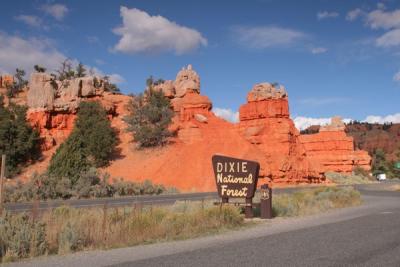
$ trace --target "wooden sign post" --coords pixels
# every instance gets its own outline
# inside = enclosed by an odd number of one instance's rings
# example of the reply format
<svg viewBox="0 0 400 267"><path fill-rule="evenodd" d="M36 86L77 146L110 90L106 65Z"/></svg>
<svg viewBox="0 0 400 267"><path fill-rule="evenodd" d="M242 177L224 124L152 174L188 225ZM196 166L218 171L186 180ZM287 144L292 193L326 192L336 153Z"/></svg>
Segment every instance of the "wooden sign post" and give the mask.
<svg viewBox="0 0 400 267"><path fill-rule="evenodd" d="M5 176L5 166L6 156L4 153L1 158L1 162L0 179L0 215L2 214L3 208L3 187Z"/></svg>
<svg viewBox="0 0 400 267"><path fill-rule="evenodd" d="M258 162L235 158L218 155L214 155L212 158L212 162L215 176L218 193L222 199L222 203L228 203L230 198L245 198L245 218L253 218L253 213L252 200L256 190L260 166Z"/></svg>

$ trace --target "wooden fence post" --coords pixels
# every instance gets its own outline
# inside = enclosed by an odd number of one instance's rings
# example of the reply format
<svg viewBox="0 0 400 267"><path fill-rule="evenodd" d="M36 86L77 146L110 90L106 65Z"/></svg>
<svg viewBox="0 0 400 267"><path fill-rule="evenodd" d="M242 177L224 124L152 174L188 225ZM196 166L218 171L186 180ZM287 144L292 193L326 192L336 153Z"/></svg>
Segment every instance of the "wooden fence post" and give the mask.
<svg viewBox="0 0 400 267"><path fill-rule="evenodd" d="M0 215L2 214L3 208L3 185L5 177L5 166L6 156L4 153L1 158L1 163L0 180Z"/></svg>

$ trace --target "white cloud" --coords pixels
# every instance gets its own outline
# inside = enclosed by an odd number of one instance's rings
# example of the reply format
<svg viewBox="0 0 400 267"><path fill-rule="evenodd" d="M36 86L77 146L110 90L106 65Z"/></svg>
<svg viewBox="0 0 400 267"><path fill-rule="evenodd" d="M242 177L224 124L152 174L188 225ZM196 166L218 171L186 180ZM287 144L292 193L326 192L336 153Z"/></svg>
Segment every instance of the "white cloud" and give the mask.
<svg viewBox="0 0 400 267"><path fill-rule="evenodd" d="M385 116L377 116L373 115L367 116L365 120L362 121L364 122L373 123L377 123L381 124L386 123L400 123L400 113L395 113L397 114L393 114Z"/></svg>
<svg viewBox="0 0 400 267"><path fill-rule="evenodd" d="M294 43L306 37L304 33L296 30L274 26L262 26L252 27L238 26L238 27L231 28L235 38L242 44L249 47L253 48L260 49L277 46L285 45L289 45Z"/></svg>
<svg viewBox="0 0 400 267"><path fill-rule="evenodd" d="M69 11L69 10L66 5L60 4L46 4L41 7L42 10L49 15L60 21L63 20Z"/></svg>
<svg viewBox="0 0 400 267"><path fill-rule="evenodd" d="M125 82L125 80L121 75L117 74L111 74L110 76L109 74L110 80L110 82L116 84L120 84Z"/></svg>
<svg viewBox="0 0 400 267"><path fill-rule="evenodd" d="M126 81L121 75L114 73L112 74L107 74L108 77L110 82L116 84L121 84L126 82ZM88 71L90 75L103 76L105 76L104 72L101 70L95 67L87 66L85 66Z"/></svg>
<svg viewBox="0 0 400 267"><path fill-rule="evenodd" d="M325 53L329 50L327 48L321 47L315 47L311 49L311 53L314 54L320 54Z"/></svg>
<svg viewBox="0 0 400 267"><path fill-rule="evenodd" d="M339 13L335 12L321 11L317 13L317 19L319 20L331 18L335 18L339 16Z"/></svg>
<svg viewBox="0 0 400 267"><path fill-rule="evenodd" d="M156 52L174 51L177 54L183 54L192 51L200 46L207 46L207 39L203 37L199 31L180 25L161 16L152 16L145 12L135 8L130 9L122 6L120 9L120 14L123 21L123 25L112 30L114 33L122 37L114 47L115 51L131 54L145 52L149 53Z"/></svg>
<svg viewBox="0 0 400 267"><path fill-rule="evenodd" d="M346 20L350 21L354 21L355 20L359 17L364 14L364 10L363 12L360 8L356 8L356 9L349 11L346 16Z"/></svg>
<svg viewBox="0 0 400 267"><path fill-rule="evenodd" d="M327 125L331 123L331 118L316 118L299 116L293 119L293 120L297 129L302 130L314 125L318 125L322 126ZM353 119L346 118L341 120L346 123L348 123Z"/></svg>
<svg viewBox="0 0 400 267"><path fill-rule="evenodd" d="M398 27L400 27L400 9L395 10L391 12L390 11L386 12L384 10L378 9L367 14L366 21L367 24L373 29L380 29L378 28L386 29L390 29Z"/></svg>
<svg viewBox="0 0 400 267"><path fill-rule="evenodd" d="M68 57L56 49L51 41L47 39L42 39L34 38L24 39L18 36L11 36L0 32L0 73L7 73L14 74L17 67L25 70L28 76L33 70L33 66L37 64L46 68L50 72L52 72L59 68L60 64ZM125 80L120 74L109 74L110 81L117 84L125 82ZM95 74L104 76L102 71L96 68L92 68ZM76 59L71 59L72 65L76 65L79 61ZM89 70L90 66L85 67Z"/></svg>
<svg viewBox="0 0 400 267"><path fill-rule="evenodd" d="M2 72L14 73L16 68L22 68L29 74L32 70L34 65L38 64L45 67L50 71L56 69L63 60L67 57L55 49L50 40L33 38L26 39L16 36L11 36L0 32L0 68L4 71Z"/></svg>
<svg viewBox="0 0 400 267"><path fill-rule="evenodd" d="M331 119L329 118L315 118L298 116L293 120L297 129L302 130L303 130L313 125L325 125L329 124Z"/></svg>
<svg viewBox="0 0 400 267"><path fill-rule="evenodd" d="M376 40L376 45L380 47L384 47L399 46L400 44L400 29L395 29L387 32L378 38Z"/></svg>
<svg viewBox="0 0 400 267"><path fill-rule="evenodd" d="M393 79L394 81L399 82L400 82L400 71L398 71L398 72L394 74Z"/></svg>
<svg viewBox="0 0 400 267"><path fill-rule="evenodd" d="M42 21L39 17L31 15L20 15L15 17L15 20L20 21L32 27L39 28L42 26Z"/></svg>
<svg viewBox="0 0 400 267"><path fill-rule="evenodd" d="M213 112L216 116L226 120L230 122L231 122L235 123L239 121L239 112L235 112L230 109L220 108L216 108L218 107L212 109Z"/></svg>
<svg viewBox="0 0 400 267"><path fill-rule="evenodd" d="M299 116L293 120L297 129L302 130L303 130L313 125L321 125L321 126L329 124L332 120L329 118L315 118ZM388 123L400 123L400 113L395 113L397 114L386 115L388 116L382 116L370 115L368 116L363 120L360 122L377 123L381 124ZM342 120L345 121L343 122L348 123L352 121L352 119L348 118L347 118Z"/></svg>

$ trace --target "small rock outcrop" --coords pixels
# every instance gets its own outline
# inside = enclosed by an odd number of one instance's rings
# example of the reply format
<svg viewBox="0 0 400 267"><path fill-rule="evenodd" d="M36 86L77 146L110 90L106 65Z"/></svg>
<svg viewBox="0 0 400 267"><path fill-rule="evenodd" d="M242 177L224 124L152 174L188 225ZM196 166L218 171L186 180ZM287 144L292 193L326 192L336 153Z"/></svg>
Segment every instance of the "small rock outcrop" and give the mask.
<svg viewBox="0 0 400 267"><path fill-rule="evenodd" d="M0 88L5 88L9 85L13 84L14 80L14 77L11 75L1 75L0 78Z"/></svg>
<svg viewBox="0 0 400 267"><path fill-rule="evenodd" d="M331 171L346 173L351 173L357 166L369 171L371 167L371 157L369 156L367 151L359 150L355 150L353 137L347 135L345 131L345 125L340 117L333 117L331 120L331 124L320 127L319 133L301 135L300 139L306 150L308 157L314 161L320 163L322 172Z"/></svg>
<svg viewBox="0 0 400 267"><path fill-rule="evenodd" d="M167 80L154 86L154 90L162 91L166 97L172 99L177 98L181 98L185 96L187 92L192 91L200 95L200 78L196 71L195 72L190 64L186 67L183 67L178 73L176 77L175 81Z"/></svg>

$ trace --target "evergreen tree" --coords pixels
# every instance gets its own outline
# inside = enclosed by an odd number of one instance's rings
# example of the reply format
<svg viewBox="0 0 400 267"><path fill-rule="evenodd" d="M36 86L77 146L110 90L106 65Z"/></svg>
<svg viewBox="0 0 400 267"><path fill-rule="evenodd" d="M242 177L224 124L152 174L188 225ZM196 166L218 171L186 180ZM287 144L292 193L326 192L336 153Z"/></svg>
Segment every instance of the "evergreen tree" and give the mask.
<svg viewBox="0 0 400 267"><path fill-rule="evenodd" d="M372 168L372 170L374 174L385 173L387 174L389 170L388 165L384 151L381 149L376 149L373 155Z"/></svg>
<svg viewBox="0 0 400 267"><path fill-rule="evenodd" d="M125 118L125 120L129 126L128 130L132 132L135 140L139 147L147 147L163 145L171 134L168 128L171 122L173 116L173 112L170 107L170 100L164 96L163 92L153 90L153 85L154 85L152 77L147 80L147 84L150 85L144 95L142 94L134 97L129 106L131 114Z"/></svg>
<svg viewBox="0 0 400 267"><path fill-rule="evenodd" d="M77 67L76 68L76 77L81 78L81 77L85 77L86 75L86 69L82 63L79 63Z"/></svg>
<svg viewBox="0 0 400 267"><path fill-rule="evenodd" d="M120 90L117 86L116 84L112 83L111 84L110 77L106 75L106 76L103 77L104 83L104 90L107 91L115 93L119 93L120 91Z"/></svg>
<svg viewBox="0 0 400 267"><path fill-rule="evenodd" d="M34 70L39 73L43 73L46 72L46 68L43 67L39 65L34 65Z"/></svg>
<svg viewBox="0 0 400 267"><path fill-rule="evenodd" d="M71 180L72 184L76 183L80 176L92 167L101 167L107 164L117 142L116 135L107 117L106 110L97 102L82 102L79 107L76 123L73 131L66 141L59 147L52 158L48 169L49 175L60 178L67 178Z"/></svg>
<svg viewBox="0 0 400 267"><path fill-rule="evenodd" d="M0 154L6 154L6 176L11 177L19 172L21 167L29 161L37 159L40 154L40 140L38 132L31 127L26 120L26 107L11 104L7 107L5 107L2 96L0 94Z"/></svg>
<svg viewBox="0 0 400 267"><path fill-rule="evenodd" d="M17 68L14 77L14 81L12 84L8 85L7 86L7 93L8 97L12 97L23 89L28 83L28 81L24 79L25 74L26 74L24 70L20 69Z"/></svg>

